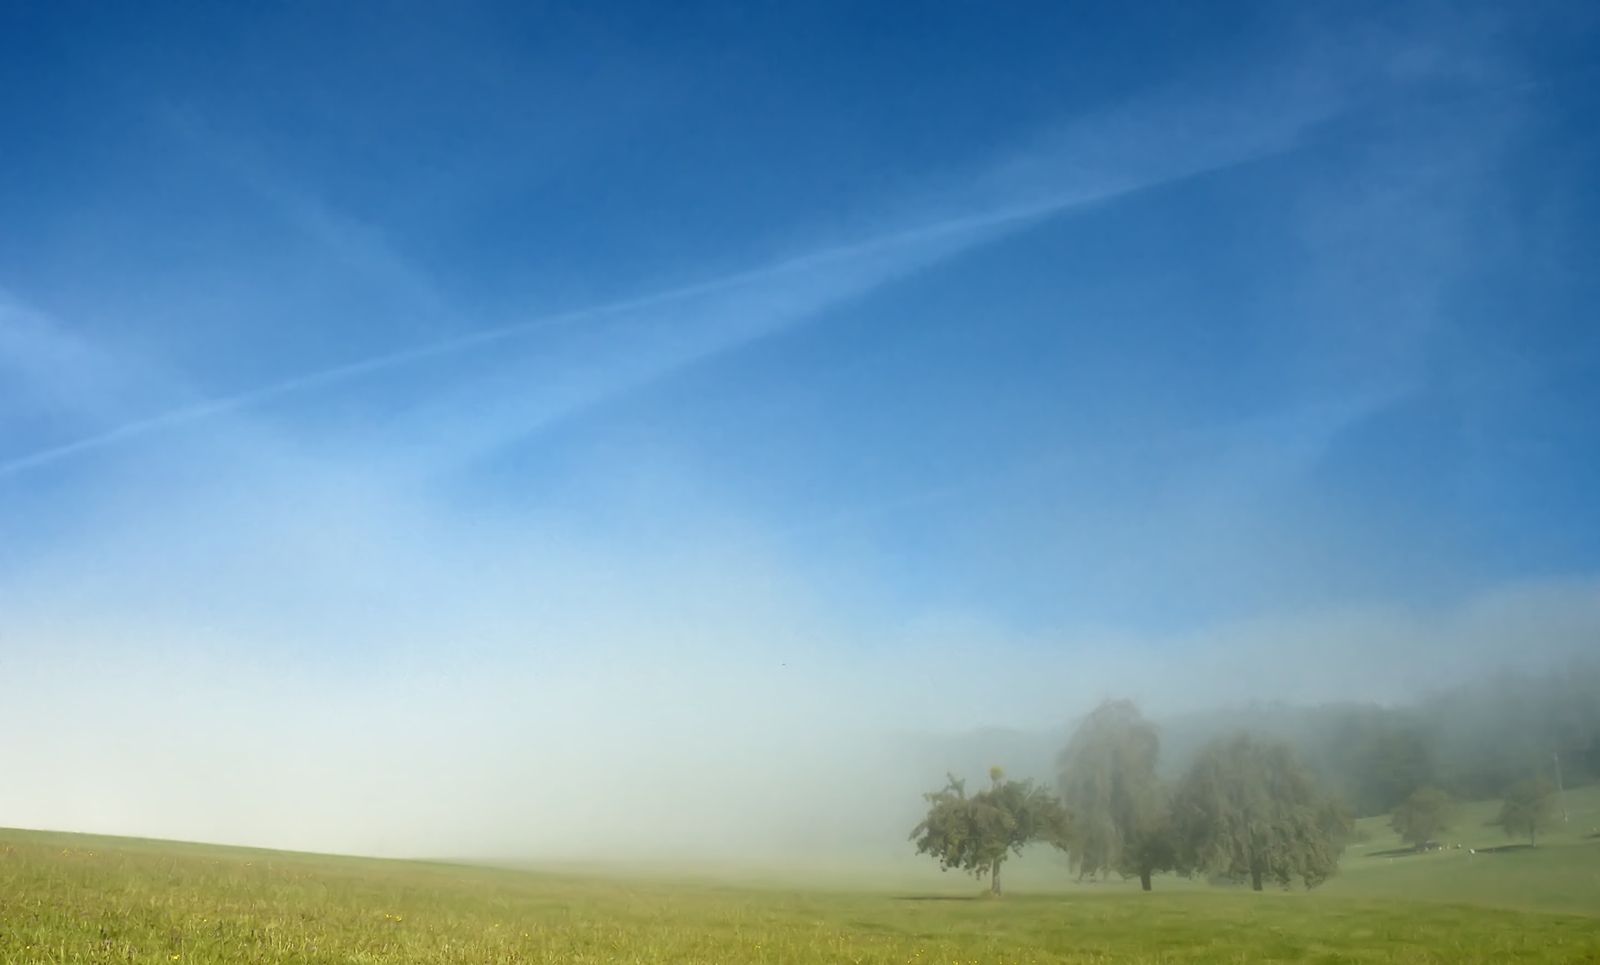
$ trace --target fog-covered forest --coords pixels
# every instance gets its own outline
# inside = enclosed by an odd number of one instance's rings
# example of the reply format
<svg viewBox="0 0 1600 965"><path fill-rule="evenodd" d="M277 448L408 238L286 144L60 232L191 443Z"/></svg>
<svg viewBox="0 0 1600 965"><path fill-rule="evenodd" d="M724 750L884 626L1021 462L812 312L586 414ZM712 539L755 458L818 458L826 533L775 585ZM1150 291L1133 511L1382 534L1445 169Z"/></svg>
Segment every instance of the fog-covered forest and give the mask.
<svg viewBox="0 0 1600 965"><path fill-rule="evenodd" d="M1538 775L1554 782L1558 756L1562 782L1569 787L1600 780L1600 664L1585 662L1533 675L1508 670L1473 684L1439 690L1402 705L1350 702L1305 706L1266 701L1170 717L1154 705L1140 708L1159 726L1162 747L1160 769L1168 779L1180 774L1203 744L1239 730L1291 741L1322 787L1343 801L1357 817L1388 813L1418 787L1439 786L1459 800L1494 798L1519 779ZM959 773L982 774L991 763L1003 762L1010 772L1054 783L1057 759L1070 731L1071 721L1058 731L1032 733L994 729L927 742L918 756L944 760Z"/></svg>
<svg viewBox="0 0 1600 965"><path fill-rule="evenodd" d="M1535 676L1506 672L1473 685L1445 690L1403 706L1348 703L1305 708L1268 704L1161 720L1168 767L1184 760L1206 739L1239 728L1292 740L1323 786L1337 795L1359 816L1387 813L1419 787L1437 785L1463 800L1497 797L1516 781L1537 775L1554 781L1557 757L1565 784L1583 784L1600 777L1600 668L1590 662Z"/></svg>

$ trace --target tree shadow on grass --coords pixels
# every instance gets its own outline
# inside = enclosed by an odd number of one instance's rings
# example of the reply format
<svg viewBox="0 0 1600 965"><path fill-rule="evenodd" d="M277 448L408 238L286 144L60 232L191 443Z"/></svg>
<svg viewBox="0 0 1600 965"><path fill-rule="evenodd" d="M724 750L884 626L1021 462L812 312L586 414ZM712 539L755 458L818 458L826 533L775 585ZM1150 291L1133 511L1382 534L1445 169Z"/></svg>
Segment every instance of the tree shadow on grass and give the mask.
<svg viewBox="0 0 1600 965"><path fill-rule="evenodd" d="M906 895L904 896L896 896L894 900L916 902L970 902L980 900L976 897L972 896L948 895Z"/></svg>
<svg viewBox="0 0 1600 965"><path fill-rule="evenodd" d="M1530 844L1509 844L1500 846L1485 848L1478 848L1474 849L1474 854L1489 854L1515 852L1519 851L1532 850L1534 846Z"/></svg>

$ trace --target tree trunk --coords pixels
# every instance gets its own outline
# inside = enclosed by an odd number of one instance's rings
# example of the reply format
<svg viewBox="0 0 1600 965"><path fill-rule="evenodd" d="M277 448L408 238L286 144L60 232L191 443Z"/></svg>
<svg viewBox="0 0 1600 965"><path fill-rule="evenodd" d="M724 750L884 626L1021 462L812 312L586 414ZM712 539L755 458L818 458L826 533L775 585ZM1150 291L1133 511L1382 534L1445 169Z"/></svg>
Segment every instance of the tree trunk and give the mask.
<svg viewBox="0 0 1600 965"><path fill-rule="evenodd" d="M991 890L993 895L998 897L1002 894L1000 873L1001 865L1001 861L995 861L992 866Z"/></svg>
<svg viewBox="0 0 1600 965"><path fill-rule="evenodd" d="M1152 876L1150 870L1141 870L1140 875L1141 889L1147 892L1152 890Z"/></svg>
<svg viewBox="0 0 1600 965"><path fill-rule="evenodd" d="M1252 890L1257 891L1263 891L1263 875L1260 867L1253 867L1251 871Z"/></svg>
<svg viewBox="0 0 1600 965"><path fill-rule="evenodd" d="M1535 847L1537 843L1536 838L1536 828L1530 826L1530 846Z"/></svg>

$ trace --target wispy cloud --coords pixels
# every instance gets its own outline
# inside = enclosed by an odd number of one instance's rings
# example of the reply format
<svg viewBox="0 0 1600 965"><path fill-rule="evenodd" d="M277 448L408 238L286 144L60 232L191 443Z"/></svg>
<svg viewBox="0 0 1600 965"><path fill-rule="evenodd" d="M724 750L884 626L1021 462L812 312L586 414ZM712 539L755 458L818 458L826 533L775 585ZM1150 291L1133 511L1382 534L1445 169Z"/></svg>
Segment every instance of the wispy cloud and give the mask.
<svg viewBox="0 0 1600 965"><path fill-rule="evenodd" d="M505 436L526 432L640 382L798 323L842 302L1040 221L1183 178L1250 161L1293 147L1301 133L1342 107L1343 76L1298 70L1261 88L1265 95L1165 93L1061 125L992 164L987 171L913 204L888 208L894 221L852 241L824 244L763 266L646 294L442 338L324 368L254 389L209 398L0 461L1 478L114 445L305 392L364 380L451 357L537 354L536 336L612 321L626 331L611 359L516 381L517 389L486 400L484 387L466 389L467 407L481 418L466 428L448 414L455 404L448 393L421 412L421 425L452 422L448 434L458 447L482 448ZM323 246L359 271L374 273L418 297L429 314L449 315L445 301L418 270L398 257L374 228L354 225L308 195L277 183L234 159L239 175ZM187 120L180 129L198 130Z"/></svg>
<svg viewBox="0 0 1600 965"><path fill-rule="evenodd" d="M19 416L24 409L38 408L70 412L77 415L102 414L115 394L123 367L95 345L39 313L30 311L0 290L0 380L0 418Z"/></svg>
<svg viewBox="0 0 1600 965"><path fill-rule="evenodd" d="M211 127L195 108L167 104L158 113L159 118L183 145L265 204L281 222L293 229L318 255L381 296L384 305L402 309L416 328L438 330L455 322L455 312L433 278L419 266L401 255L383 229L375 224L352 217L313 192L273 173L270 165L255 156L245 145Z"/></svg>
<svg viewBox="0 0 1600 965"><path fill-rule="evenodd" d="M1121 191L1098 194L1076 194L1044 199L1027 205L956 218L854 243L817 250L776 264L666 290L469 333L334 366L252 390L213 398L119 425L109 430L0 462L0 478L94 450L305 391L337 385L450 356L464 355L559 328L695 305L700 310L690 324L710 318L724 323L708 344L693 344L650 368L669 368L790 324L848 296L855 295L989 237L1075 206L1106 200ZM64 361L69 343L23 345L34 366ZM725 332L730 315L742 323L737 334ZM20 326L12 326L10 339L20 345L23 338ZM81 378L82 364L72 370L72 378ZM84 357L88 350L81 345L71 350Z"/></svg>

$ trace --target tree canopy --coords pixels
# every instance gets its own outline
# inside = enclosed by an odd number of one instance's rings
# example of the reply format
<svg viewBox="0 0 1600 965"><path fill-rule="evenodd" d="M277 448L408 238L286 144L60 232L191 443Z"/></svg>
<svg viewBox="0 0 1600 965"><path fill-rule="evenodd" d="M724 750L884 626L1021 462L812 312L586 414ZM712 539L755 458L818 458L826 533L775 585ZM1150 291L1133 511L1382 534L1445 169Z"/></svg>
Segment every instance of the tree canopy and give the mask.
<svg viewBox="0 0 1600 965"><path fill-rule="evenodd" d="M1298 762L1290 745L1241 735L1206 745L1175 791L1171 810L1182 872L1202 871L1236 880L1249 879L1254 890L1262 890L1265 879L1287 887L1298 877L1309 889L1336 872L1340 846L1333 834L1337 809L1319 792L1308 770Z"/></svg>
<svg viewBox="0 0 1600 965"><path fill-rule="evenodd" d="M1453 816L1452 800L1448 794L1436 787L1425 787L1412 792L1394 811L1391 818L1390 827L1399 833L1402 840L1419 848L1436 839L1439 834L1452 826Z"/></svg>
<svg viewBox="0 0 1600 965"><path fill-rule="evenodd" d="M1160 743L1156 729L1129 700L1105 701L1079 724L1058 760L1059 786L1063 802L1073 815L1075 836L1069 856L1081 875L1116 871L1127 876L1139 876L1143 889L1150 890L1152 873L1173 868L1176 853L1166 810L1166 795L1156 774Z"/></svg>
<svg viewBox="0 0 1600 965"><path fill-rule="evenodd" d="M991 892L1001 894L1001 866L1011 854L1018 853L1029 843L1042 842L1066 850L1072 839L1072 816L1052 794L1032 781L1005 780L1003 769L994 766L990 771L991 787L968 797L964 781L949 774L945 788L924 795L930 806L926 817L913 829L910 838L917 843L917 852L930 854L938 859L942 870L956 868L980 876L987 873L991 876Z"/></svg>
<svg viewBox="0 0 1600 965"><path fill-rule="evenodd" d="M1535 675L1508 673L1445 689L1409 705L1390 706L1353 702L1298 707L1274 702L1187 714L1162 722L1163 754L1187 762L1207 742L1242 730L1292 741L1322 788L1340 796L1359 818L1391 814L1416 789L1437 786L1458 801L1499 799L1510 785L1527 776L1531 765L1558 755L1569 787L1600 782L1600 660L1591 658Z"/></svg>
<svg viewBox="0 0 1600 965"><path fill-rule="evenodd" d="M1550 824L1553 818L1556 788L1544 778L1534 778L1519 782L1507 791L1501 809L1493 823L1503 826L1508 838L1526 834L1533 845L1537 844L1537 832Z"/></svg>

